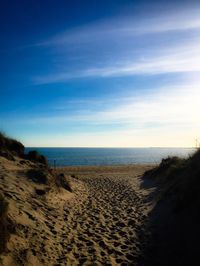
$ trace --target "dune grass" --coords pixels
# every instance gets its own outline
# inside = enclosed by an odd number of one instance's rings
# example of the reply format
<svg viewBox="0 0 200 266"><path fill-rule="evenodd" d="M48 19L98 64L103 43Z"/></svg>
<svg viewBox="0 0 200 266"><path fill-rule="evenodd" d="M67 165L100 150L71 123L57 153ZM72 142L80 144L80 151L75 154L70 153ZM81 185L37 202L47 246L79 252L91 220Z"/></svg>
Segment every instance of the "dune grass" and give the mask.
<svg viewBox="0 0 200 266"><path fill-rule="evenodd" d="M160 185L160 192L157 199L161 200L171 195L173 195L176 200L176 204L178 208L182 208L191 204L195 203L200 205L200 148L195 153L187 158L171 157L162 160L160 164L155 168L149 171L145 172L144 177L153 180Z"/></svg>
<svg viewBox="0 0 200 266"><path fill-rule="evenodd" d="M40 163L47 166L48 164L47 159L42 155L37 152L38 151L33 150L28 152L28 154L25 154L25 148L23 144L17 140L11 138L1 131L0 132L0 156L2 156L10 160L15 160L14 156L17 156L31 161Z"/></svg>
<svg viewBox="0 0 200 266"><path fill-rule="evenodd" d="M10 154L14 155L21 156L24 154L24 145L20 142L7 136L5 133L1 132L0 133L0 149L1 153L4 152L4 154Z"/></svg>
<svg viewBox="0 0 200 266"><path fill-rule="evenodd" d="M32 161L41 163L42 164L46 165L48 164L47 162L47 158L46 160L45 156L42 155L37 152L38 151L32 150L34 151L29 151L29 153L25 155L25 158Z"/></svg>
<svg viewBox="0 0 200 266"><path fill-rule="evenodd" d="M144 183L149 184L156 189L153 192L153 198L154 204L147 223L148 232L150 236L149 241L144 251L141 266L147 266L162 265L166 266L171 265L179 265L183 266L190 265L200 265L199 250L200 228L199 229L200 213L200 148L195 153L187 158L170 157L166 159L163 159L160 165L144 174Z"/></svg>

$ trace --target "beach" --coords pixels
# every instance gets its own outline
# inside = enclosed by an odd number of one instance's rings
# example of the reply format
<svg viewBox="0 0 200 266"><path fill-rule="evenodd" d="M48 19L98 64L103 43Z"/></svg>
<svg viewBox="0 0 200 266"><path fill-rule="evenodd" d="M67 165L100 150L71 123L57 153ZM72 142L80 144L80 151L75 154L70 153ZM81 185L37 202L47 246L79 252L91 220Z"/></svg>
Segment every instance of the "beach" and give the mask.
<svg viewBox="0 0 200 266"><path fill-rule="evenodd" d="M146 165L130 165L128 166L84 167L68 167L57 170L68 174L72 174L84 183L87 195L81 203L80 200L71 207L66 226L68 236L65 240L67 245L68 255L68 261L73 265L77 263L89 265L133 265L137 260L142 248L139 237L139 233L149 211L149 207L143 203L147 192L140 189L140 177L144 171L153 166Z"/></svg>
<svg viewBox="0 0 200 266"><path fill-rule="evenodd" d="M61 173L66 176L72 189L72 193L63 189L50 188L44 184L37 184L27 179L27 172L35 167L34 163L27 161L23 161L16 158L14 162L1 157L1 190L9 201L9 216L12 221L15 221L15 233L11 234L10 238L7 245L7 253L1 256L2 261L2 265L136 265L143 249L144 239L142 243L140 238L147 215L152 206L145 201L150 191L140 188L142 174L153 166L151 165L139 165L88 167L66 167L53 170L57 174ZM48 191L43 195L38 195L36 191Z"/></svg>
<svg viewBox="0 0 200 266"><path fill-rule="evenodd" d="M171 157L164 158L159 165L151 164L140 164L97 166L86 166L50 167L45 157L34 150L25 155L23 145L15 140L3 137L0 158L0 266L65 266L122 265L152 266L159 265L165 266L172 265L199 265L198 247L200 233L199 226L199 211L200 201L199 197L200 153L199 149L191 156L187 158Z"/></svg>

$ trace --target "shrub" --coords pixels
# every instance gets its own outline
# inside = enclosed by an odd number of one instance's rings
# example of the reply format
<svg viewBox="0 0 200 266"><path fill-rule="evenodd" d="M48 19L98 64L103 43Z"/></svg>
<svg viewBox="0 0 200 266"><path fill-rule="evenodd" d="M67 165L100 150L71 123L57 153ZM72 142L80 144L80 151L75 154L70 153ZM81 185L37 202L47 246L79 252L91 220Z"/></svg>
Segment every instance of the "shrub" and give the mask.
<svg viewBox="0 0 200 266"><path fill-rule="evenodd" d="M47 184L48 182L48 172L44 169L30 169L27 173L28 178L32 180L34 182L40 184Z"/></svg>
<svg viewBox="0 0 200 266"><path fill-rule="evenodd" d="M189 161L192 167L199 167L200 163L200 149L196 149L198 150L191 156L190 155Z"/></svg>
<svg viewBox="0 0 200 266"><path fill-rule="evenodd" d="M15 154L19 156L22 156L24 153L24 147L21 143L16 140L10 139L7 140L8 150L9 150Z"/></svg>
<svg viewBox="0 0 200 266"><path fill-rule="evenodd" d="M2 156L10 160L14 160L13 161L16 159L12 156L18 156L31 161L38 162L46 166L48 165L46 158L42 155L41 155L36 151L34 150L25 155L24 152L25 148L24 148L23 144L18 141L14 139L12 139L6 136L4 133L0 132L0 156Z"/></svg>
<svg viewBox="0 0 200 266"><path fill-rule="evenodd" d="M162 160L160 164L156 167L152 169L145 172L144 175L145 178L160 179L156 181L166 181L166 178L173 176L173 174L177 171L182 170L183 166L184 168L187 163L187 161L186 159L182 159L178 157L174 156L175 157L170 157L163 159Z"/></svg>
<svg viewBox="0 0 200 266"><path fill-rule="evenodd" d="M41 163L45 165L47 165L47 161L45 157L42 155L40 155L37 151L33 150L34 151L29 151L29 153L25 156L26 158L27 159L32 161Z"/></svg>
<svg viewBox="0 0 200 266"><path fill-rule="evenodd" d="M0 151L0 156L1 156L9 160L14 161L15 161L15 158L14 157L10 152L6 151Z"/></svg>
<svg viewBox="0 0 200 266"><path fill-rule="evenodd" d="M160 199L169 198L171 195L176 203L174 203L175 209L182 209L189 206L200 206L200 199L199 195L200 191L200 179L199 181L200 173L200 151L199 149L192 155L188 159L183 159L176 157L170 157L162 160L159 166L149 171L144 174L144 178L149 178L157 182L160 186L159 194L158 198Z"/></svg>
<svg viewBox="0 0 200 266"><path fill-rule="evenodd" d="M5 133L4 135L1 131L0 134L0 148L2 149L5 145L5 140L6 138Z"/></svg>
<svg viewBox="0 0 200 266"><path fill-rule="evenodd" d="M6 152L5 154L9 152L13 155L22 156L23 156L24 152L24 148L23 144L18 141L14 139L12 139L8 137L4 134L1 131L0 133L0 146L1 154L3 157L2 151Z"/></svg>

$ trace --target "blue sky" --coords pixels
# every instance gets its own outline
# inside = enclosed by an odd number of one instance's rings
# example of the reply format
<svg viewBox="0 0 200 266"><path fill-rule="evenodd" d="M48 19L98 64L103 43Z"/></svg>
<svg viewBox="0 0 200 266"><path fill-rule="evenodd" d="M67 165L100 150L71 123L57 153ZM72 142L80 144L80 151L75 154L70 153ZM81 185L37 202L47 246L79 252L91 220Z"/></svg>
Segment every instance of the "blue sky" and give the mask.
<svg viewBox="0 0 200 266"><path fill-rule="evenodd" d="M83 147L138 147L161 146L194 146L194 138L200 138L200 110L199 106L200 96L200 1L131 1L126 0L104 1L46 1L28 1L14 0L2 2L0 12L1 37L0 50L1 91L0 106L0 129L23 142L26 146Z"/></svg>

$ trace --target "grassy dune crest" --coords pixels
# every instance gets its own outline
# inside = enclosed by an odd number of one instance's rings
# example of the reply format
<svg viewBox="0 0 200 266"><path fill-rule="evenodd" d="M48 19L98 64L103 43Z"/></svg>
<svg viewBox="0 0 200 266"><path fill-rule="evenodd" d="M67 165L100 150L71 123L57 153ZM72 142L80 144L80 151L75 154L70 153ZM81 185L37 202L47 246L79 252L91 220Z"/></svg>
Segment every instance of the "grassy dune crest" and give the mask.
<svg viewBox="0 0 200 266"><path fill-rule="evenodd" d="M17 156L25 159L30 160L34 162L38 162L42 164L47 165L48 164L46 158L42 155L40 155L37 151L33 150L34 151L29 151L28 154L25 154L25 149L24 145L20 142L7 136L2 132L0 132L0 156L2 156L8 159L13 161L15 160L14 156Z"/></svg>
<svg viewBox="0 0 200 266"><path fill-rule="evenodd" d="M141 265L164 265L200 265L199 250L200 228L199 229L200 213L200 151L199 149L192 155L186 159L174 157L163 159L159 166L146 172L143 177L143 185L144 187L146 182L156 188L153 195L155 205L149 217L149 221L147 227L151 234L149 244L144 252L145 256L145 262L143 261Z"/></svg>

